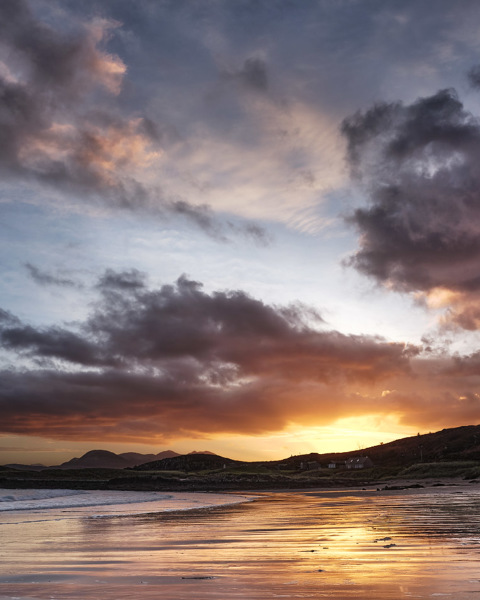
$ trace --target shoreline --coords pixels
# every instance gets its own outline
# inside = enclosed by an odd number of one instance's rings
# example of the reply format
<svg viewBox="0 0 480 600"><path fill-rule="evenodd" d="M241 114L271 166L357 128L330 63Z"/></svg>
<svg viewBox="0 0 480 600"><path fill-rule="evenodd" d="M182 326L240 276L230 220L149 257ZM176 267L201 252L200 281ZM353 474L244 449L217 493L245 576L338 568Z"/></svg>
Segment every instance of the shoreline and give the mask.
<svg viewBox="0 0 480 600"><path fill-rule="evenodd" d="M61 519L80 516L80 514L94 518L101 518L125 516L172 514L195 510L209 510L233 506L253 501L256 496L245 494L208 494L200 492L194 493L174 493L166 494L155 492L127 492L96 490L87 491L67 490L66 494L64 489L51 489L46 497L36 489L15 490L20 493L3 495L0 493L0 525L10 524L13 514L15 519L24 518L19 516L33 512L37 514L44 511L49 514L62 515ZM1 488L0 492L9 491ZM90 513L102 513L93 515Z"/></svg>
<svg viewBox="0 0 480 600"><path fill-rule="evenodd" d="M376 492L400 491L420 489L462 487L471 489L480 483L477 479L469 480L459 477L433 477L431 478L394 478L383 480L370 480L366 479L359 481L340 479L334 479L326 481L311 480L305 481L243 481L217 482L196 480L192 481L146 479L138 480L128 478L103 481L87 479L69 479L59 480L55 479L19 478L0 478L0 488L8 490L45 489L123 492L196 493L277 492L286 492L351 490L355 489Z"/></svg>
<svg viewBox="0 0 480 600"><path fill-rule="evenodd" d="M433 487L437 479L423 481L429 487L376 492L376 487L332 489L272 490L256 494L253 502L186 511L146 512L137 519L137 505L132 516L128 514L131 505L113 507L110 516L123 518L104 518L106 507L61 510L25 518L11 512L2 528L4 554L0 571L0 598L47 600L51 598L78 600L127 600L131 598L181 600L191 596L198 600L220 598L261 600L276 597L363 599L422 598L444 595L460 600L467 600L480 592L478 573L478 514L471 509L477 506L479 489L456 479L449 482L455 486ZM208 501L210 494L202 494L200 500Z"/></svg>

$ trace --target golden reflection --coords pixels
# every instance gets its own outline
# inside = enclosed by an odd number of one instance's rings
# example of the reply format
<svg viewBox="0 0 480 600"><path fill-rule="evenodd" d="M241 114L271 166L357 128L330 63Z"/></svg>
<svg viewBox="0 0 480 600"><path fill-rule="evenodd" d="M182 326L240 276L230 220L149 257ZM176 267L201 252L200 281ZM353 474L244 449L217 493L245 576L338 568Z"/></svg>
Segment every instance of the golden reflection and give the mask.
<svg viewBox="0 0 480 600"><path fill-rule="evenodd" d="M426 490L406 493L363 491L259 494L254 503L184 512L105 518L76 518L73 513L56 515L60 520L24 524L25 536L18 531L3 537L9 560L0 569L0 586L3 593L39 597L71 598L92 600L101 596L106 600L123 598L183 600L190 595L197 600L215 598L253 600L276 597L386 600L413 597L424 598L441 593L462 600L480 592L478 573L480 510L480 492L475 490ZM9 581L14 571L16 579Z"/></svg>

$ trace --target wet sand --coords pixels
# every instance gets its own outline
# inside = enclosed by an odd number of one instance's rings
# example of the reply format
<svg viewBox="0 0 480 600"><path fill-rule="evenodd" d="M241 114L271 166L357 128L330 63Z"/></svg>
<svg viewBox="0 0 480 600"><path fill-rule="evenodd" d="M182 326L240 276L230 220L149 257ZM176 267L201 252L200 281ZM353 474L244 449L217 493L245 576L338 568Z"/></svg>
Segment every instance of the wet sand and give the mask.
<svg viewBox="0 0 480 600"><path fill-rule="evenodd" d="M15 526L13 520L0 526L2 537L0 552L0 598L106 600L122 599L205 600L288 598L383 599L448 597L458 600L480 598L480 489L468 486L382 492L376 490L268 493L260 494L254 502L223 507L173 513L98 517L102 510L83 511L78 514L50 513L47 521L33 514L30 522Z"/></svg>

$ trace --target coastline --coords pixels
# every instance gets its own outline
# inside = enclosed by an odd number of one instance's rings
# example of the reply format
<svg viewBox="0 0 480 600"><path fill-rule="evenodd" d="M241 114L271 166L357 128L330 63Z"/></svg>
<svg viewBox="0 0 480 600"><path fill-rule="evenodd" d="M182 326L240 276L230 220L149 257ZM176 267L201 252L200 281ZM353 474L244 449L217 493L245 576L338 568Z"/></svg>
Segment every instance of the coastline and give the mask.
<svg viewBox="0 0 480 600"><path fill-rule="evenodd" d="M457 486L474 486L480 484L480 479L467 479L463 477L442 476L428 477L394 477L386 478L368 477L367 473L362 477L349 478L341 477L322 478L316 477L307 478L267 477L258 476L244 477L232 476L219 478L216 474L212 475L168 478L158 474L154 474L141 477L133 477L122 473L121 476L108 477L99 470L92 470L88 474L80 471L65 473L63 477L53 477L37 472L2 472L0 478L0 488L9 489L49 489L160 492L214 492L271 491L298 491L312 489L327 489L375 488L379 491L398 490L411 488Z"/></svg>
<svg viewBox="0 0 480 600"><path fill-rule="evenodd" d="M157 513L199 509L207 509L233 505L252 501L251 497L238 494L207 494L202 492L172 493L91 490L43 489L18 489L13 493L6 493L12 490L0 488L0 519L8 517L7 513L31 511L56 511L60 510L64 513L71 512L98 510L110 512L114 506L116 513L123 512L140 514L153 512Z"/></svg>
<svg viewBox="0 0 480 600"><path fill-rule="evenodd" d="M433 487L434 480L431 487L376 491L376 488L310 489L259 492L254 501L193 510L139 513L135 505L120 506L109 514L103 506L18 514L4 514L0 568L0 600L27 599L99 600L155 599L182 600L191 596L198 600L217 598L260 600L276 597L398 600L405 597L428 598L439 595L466 600L480 593L478 573L478 513L471 510L478 505L480 488L467 485ZM207 499L214 494L198 494Z"/></svg>
<svg viewBox="0 0 480 600"><path fill-rule="evenodd" d="M225 494L246 493L289 492L329 492L341 490L348 491L360 490L379 493L386 492L428 489L456 488L475 489L480 484L480 480L466 480L460 477L435 477L421 479L403 478L383 480L370 480L366 479L357 481L338 479L332 479L327 482L321 482L317 480L305 481L240 481L224 484L220 482L202 481L180 481L132 480L95 481L78 479L72 480L38 479L25 478L21 479L8 479L0 478L0 489L11 490L60 490L112 492L128 492L170 494L181 493Z"/></svg>

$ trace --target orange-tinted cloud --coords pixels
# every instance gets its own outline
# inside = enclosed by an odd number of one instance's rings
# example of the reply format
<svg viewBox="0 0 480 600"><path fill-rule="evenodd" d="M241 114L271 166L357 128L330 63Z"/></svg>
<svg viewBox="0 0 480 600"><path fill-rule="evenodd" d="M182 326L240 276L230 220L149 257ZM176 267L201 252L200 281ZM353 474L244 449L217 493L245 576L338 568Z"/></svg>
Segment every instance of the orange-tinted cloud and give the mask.
<svg viewBox="0 0 480 600"><path fill-rule="evenodd" d="M147 117L125 109L114 99L121 93L127 67L119 57L105 50L111 34L121 24L113 20L97 18L89 21L80 21L72 16L66 25L55 27L35 13L27 0L6 0L0 3L0 135L2 142L0 149L0 173L6 178L32 182L55 189L68 196L68 202L84 203L92 200L110 208L146 212L157 217L174 214L189 220L216 237L224 237L229 233L241 233L263 244L268 239L260 227L247 224L232 225L218 221L207 207L194 205L176 193L165 193L159 180L153 184L144 176L147 169L162 157L162 127Z"/></svg>
<svg viewBox="0 0 480 600"><path fill-rule="evenodd" d="M45 183L87 193L100 192L106 187L119 190L122 186L122 173L132 171L136 165L152 159L157 154L150 148L156 143L148 133L141 118L126 119L112 110L107 112L105 103L108 97L119 93L126 68L120 58L101 50L111 29L119 25L111 21L98 19L88 23L76 23L73 32L57 30L36 18L26 1L6 1L0 5L0 21L5 24L1 29L3 49L0 59L4 67L0 76L0 130L3 142L0 154L0 168L6 176L32 178Z"/></svg>
<svg viewBox="0 0 480 600"><path fill-rule="evenodd" d="M63 161L63 154L72 143L72 132L89 124L90 95L102 87L110 94L119 92L126 67L120 59L99 49L110 31L116 24L106 20L98 20L88 24L76 23L74 31L65 32L57 30L36 18L27 2L7 0L0 5L2 48L0 60L3 66L0 82L0 104L1 108L0 129L4 141L0 158L0 167L7 174L16 174L45 176Z"/></svg>
<svg viewBox="0 0 480 600"><path fill-rule="evenodd" d="M326 329L320 316L302 307L273 307L239 291L205 293L200 284L182 277L174 284L152 289L147 286L143 275L137 271L121 272L107 271L96 285L100 298L89 318L75 329L58 327L35 328L4 311L0 314L0 335L4 349L18 354L31 365L15 371L3 372L0 381L0 428L1 432L83 440L96 438L151 442L177 437L217 433L257 434L282 430L293 423L313 425L327 424L344 417L387 413L410 425L438 427L478 420L479 401L476 395L478 357L428 359L420 354L420 349L370 336L348 336Z"/></svg>

